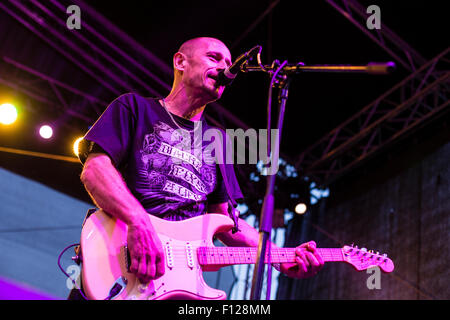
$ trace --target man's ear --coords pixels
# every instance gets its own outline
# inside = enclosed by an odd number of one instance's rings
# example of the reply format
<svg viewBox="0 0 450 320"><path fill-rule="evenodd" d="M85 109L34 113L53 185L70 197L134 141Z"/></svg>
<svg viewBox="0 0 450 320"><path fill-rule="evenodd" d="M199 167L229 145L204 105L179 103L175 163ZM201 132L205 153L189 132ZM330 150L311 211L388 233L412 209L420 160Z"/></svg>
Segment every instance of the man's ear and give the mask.
<svg viewBox="0 0 450 320"><path fill-rule="evenodd" d="M181 71L184 71L187 61L187 59L186 55L180 52L176 52L173 58L173 61L174 69Z"/></svg>

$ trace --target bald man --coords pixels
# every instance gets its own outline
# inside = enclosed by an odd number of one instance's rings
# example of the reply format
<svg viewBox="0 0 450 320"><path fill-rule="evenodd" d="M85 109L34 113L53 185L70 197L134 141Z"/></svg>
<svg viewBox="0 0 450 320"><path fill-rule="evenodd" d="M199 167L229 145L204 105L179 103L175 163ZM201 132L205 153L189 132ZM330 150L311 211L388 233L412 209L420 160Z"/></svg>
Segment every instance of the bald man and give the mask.
<svg viewBox="0 0 450 320"><path fill-rule="evenodd" d="M83 166L81 181L97 206L128 225L127 243L131 260L130 271L134 273L143 284L160 277L165 273L164 251L149 218L149 214L168 220L182 220L208 213L219 213L228 215L228 203L229 197L224 185L222 176L215 163L205 163L186 151L177 149L185 137L191 137L197 128L204 131L212 127L203 119L206 105L220 98L225 88L216 82L219 72L232 64L230 51L223 42L214 38L203 37L187 40L173 56L174 79L171 91L165 98L148 98L133 94L125 94L113 101L83 139L79 156ZM310 277L318 272L323 265L323 261L312 241L297 247L297 262L281 264L281 271L291 277L300 278ZM220 233L216 236L228 246L258 246L259 232L239 218L239 232ZM227 166L227 170L233 198L238 199L243 198L232 167ZM178 130L184 134L173 135Z"/></svg>

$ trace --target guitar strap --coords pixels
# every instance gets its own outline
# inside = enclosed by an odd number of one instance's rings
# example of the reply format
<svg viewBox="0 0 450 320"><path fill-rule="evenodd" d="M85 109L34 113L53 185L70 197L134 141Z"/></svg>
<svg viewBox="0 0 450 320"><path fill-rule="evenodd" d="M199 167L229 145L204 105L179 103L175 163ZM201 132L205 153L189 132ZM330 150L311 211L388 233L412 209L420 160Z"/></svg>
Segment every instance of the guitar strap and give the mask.
<svg viewBox="0 0 450 320"><path fill-rule="evenodd" d="M233 219L235 225L232 230L233 234L239 231L240 231L238 227L238 216L240 212L236 209L237 205L237 204L233 197L231 193L231 188L228 181L227 177L224 163L219 163L219 167L222 175L224 184L229 198L228 205L228 212L229 216Z"/></svg>
<svg viewBox="0 0 450 320"><path fill-rule="evenodd" d="M232 230L233 234L239 231L238 224L238 217L240 213L237 209L237 203L232 195L231 189L226 172L225 165L225 160L223 154L223 142L219 147L214 150L218 151L216 154L216 159L219 166L225 187L229 199L228 204L228 213L231 218L234 222L234 226Z"/></svg>

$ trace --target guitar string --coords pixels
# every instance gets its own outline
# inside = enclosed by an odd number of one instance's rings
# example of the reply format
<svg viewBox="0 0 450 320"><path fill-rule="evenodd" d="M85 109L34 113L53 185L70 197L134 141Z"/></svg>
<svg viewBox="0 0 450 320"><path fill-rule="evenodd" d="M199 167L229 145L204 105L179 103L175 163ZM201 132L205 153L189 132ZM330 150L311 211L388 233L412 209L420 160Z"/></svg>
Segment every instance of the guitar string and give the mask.
<svg viewBox="0 0 450 320"><path fill-rule="evenodd" d="M244 264L248 262L246 260L252 259L251 260L253 264L257 257L253 249L249 257L239 253L234 252L235 256L229 253L220 253L216 252L213 254L210 253L205 256L197 255L197 259L204 264L213 264L214 262L221 263L227 263L232 262L236 264ZM279 262L295 262L296 255L291 253L287 253L289 254L280 256L276 254L272 254L271 260ZM366 257L357 256L358 259L362 258L366 261L362 261L361 263L372 261L380 264L385 263L389 263L389 259L386 258L380 261L376 258L385 258L383 257L374 255ZM322 257L327 261L345 261L341 255L337 256L333 254L323 254ZM175 254L172 250L172 256L179 258L185 258L187 254L185 250L177 249ZM354 256L349 258L355 258Z"/></svg>
<svg viewBox="0 0 450 320"><path fill-rule="evenodd" d="M236 254L256 254L257 248L253 247L248 248L246 247L213 247L201 246L192 249L192 251L204 250L204 254L205 253L209 255L212 253L217 254L227 255ZM343 256L343 251L339 248L317 248L323 257L339 258ZM295 248L280 248L272 251L272 256L287 256L294 257L297 255L293 252ZM171 247L171 252L183 255L185 255L187 251L186 247L180 246ZM378 254L370 253L370 255L366 256L359 254L354 254L349 257L357 256L362 257L369 259L375 257L388 258L382 256Z"/></svg>
<svg viewBox="0 0 450 320"><path fill-rule="evenodd" d="M207 247L198 247L192 249L192 251L205 250L205 252L209 254L211 252L219 254L241 253L244 254L255 254L257 249L248 249L244 247L232 247L225 249L221 248ZM272 255L282 255L280 256L287 255L296 256L295 252L289 251L283 251L285 250L280 251L276 250L277 251L272 252ZM323 256L335 257L342 256L342 252L338 251L336 252L319 252ZM188 249L180 247L176 247L171 249L172 252L176 252L185 253ZM206 250L199 248L207 248ZM378 256L375 253L374 256Z"/></svg>
<svg viewBox="0 0 450 320"><path fill-rule="evenodd" d="M245 258L246 257L232 257L224 256L222 257L203 257L197 258L197 262L201 265L222 264L254 264L258 257L254 256ZM389 264L389 261L380 260L374 259L366 259L360 262L362 266L365 263L375 266L381 266L385 264ZM273 263L286 263L295 262L295 259L283 258L275 258L273 257L269 260ZM341 262L347 260L331 258L329 259L323 259L327 262ZM185 260L187 256L183 255L184 256L174 256L173 258L177 260ZM349 261L349 263L353 264L357 261ZM265 262L266 264L268 260L266 256Z"/></svg>
<svg viewBox="0 0 450 320"><path fill-rule="evenodd" d="M257 257L255 251L256 250L250 250L250 257L242 255L242 252L233 252L235 255L224 253L217 253L222 248L209 247L205 247L210 251L215 251L217 252L210 253L205 256L197 255L198 265L225 264L251 264L255 263ZM270 260L283 263L284 262L294 262L296 255L291 252L289 254L281 257L273 254ZM324 261L344 261L342 254L338 257L332 253L323 255ZM389 259L384 260L380 261L373 256L372 257L364 257L366 261L361 261L361 263L368 262L375 262L374 266L375 265L381 265L384 263L389 263ZM180 259L184 260L187 254L184 250L180 248L176 254L172 254L176 259ZM235 249L242 249L239 247L229 247ZM266 260L269 256L266 256L265 263L267 263ZM359 255L357 259L361 258Z"/></svg>
<svg viewBox="0 0 450 320"><path fill-rule="evenodd" d="M233 257L240 257L246 254L255 255L258 253L254 250L249 251L251 252L242 252L238 250L215 250L213 249L208 251L202 252L199 254L205 254L209 257L216 255L216 257L220 256ZM287 258L293 258L297 256L294 252L273 252L271 256L278 259ZM321 253L323 258L342 259L342 253ZM181 249L172 249L171 251L172 255L184 256L187 254L187 250L179 248ZM364 258L370 259L370 256ZM196 255L199 255L198 251ZM375 255L372 257L376 257ZM192 250L195 251L197 250Z"/></svg>
<svg viewBox="0 0 450 320"><path fill-rule="evenodd" d="M248 249L245 247L231 247L227 248L219 247L217 248L213 247L198 247L192 249L192 251L205 250L205 252L209 252L213 251L219 253L226 253L224 254L233 253L255 253L257 250L257 248L252 248ZM271 255L296 255L293 249L289 250L274 250ZM342 255L342 251L330 252L322 251L319 253L323 256L338 256ZM187 249L182 247L172 247L171 251L173 252L177 251L178 252L187 252ZM375 253L374 256L378 256ZM203 248L208 248L204 250Z"/></svg>

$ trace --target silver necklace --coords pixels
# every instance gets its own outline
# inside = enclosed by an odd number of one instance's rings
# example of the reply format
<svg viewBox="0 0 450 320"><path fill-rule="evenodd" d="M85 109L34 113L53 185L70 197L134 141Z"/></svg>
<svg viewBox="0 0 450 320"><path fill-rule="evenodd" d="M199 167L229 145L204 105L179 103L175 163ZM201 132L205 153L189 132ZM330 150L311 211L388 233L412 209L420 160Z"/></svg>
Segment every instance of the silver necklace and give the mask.
<svg viewBox="0 0 450 320"><path fill-rule="evenodd" d="M167 108L167 107L165 103L165 99L162 99L162 103L164 108L168 114L174 124L180 129L189 133L193 133L196 130L198 126L197 125L196 126L197 122L194 122L194 129L190 130L183 128L179 125L170 112ZM199 120L198 122L200 122Z"/></svg>

